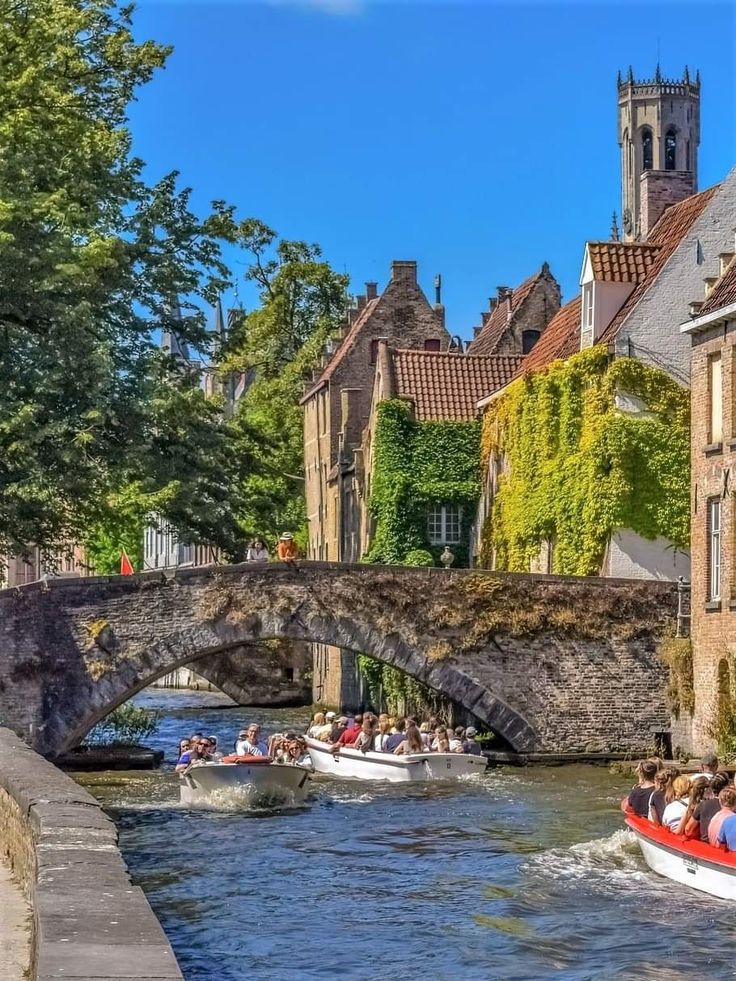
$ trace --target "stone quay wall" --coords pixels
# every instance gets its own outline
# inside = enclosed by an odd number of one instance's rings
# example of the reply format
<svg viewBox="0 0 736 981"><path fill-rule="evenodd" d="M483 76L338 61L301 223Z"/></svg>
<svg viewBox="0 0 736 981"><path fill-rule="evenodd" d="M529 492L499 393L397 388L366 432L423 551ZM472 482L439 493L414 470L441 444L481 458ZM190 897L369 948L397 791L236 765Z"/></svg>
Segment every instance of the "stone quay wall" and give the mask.
<svg viewBox="0 0 736 981"><path fill-rule="evenodd" d="M33 910L31 978L43 981L64 977L87 981L113 978L134 981L171 981L183 978L170 945L142 890L132 884L118 846L116 827L92 797L67 776L36 753L8 729L0 728L0 849L5 854Z"/></svg>

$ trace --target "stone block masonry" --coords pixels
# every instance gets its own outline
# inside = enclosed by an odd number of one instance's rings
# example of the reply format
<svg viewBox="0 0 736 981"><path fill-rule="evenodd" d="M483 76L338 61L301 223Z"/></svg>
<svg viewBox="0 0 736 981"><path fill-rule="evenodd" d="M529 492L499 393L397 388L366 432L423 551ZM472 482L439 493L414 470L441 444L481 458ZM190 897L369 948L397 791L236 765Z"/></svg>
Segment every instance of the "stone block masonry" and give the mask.
<svg viewBox="0 0 736 981"><path fill-rule="evenodd" d="M141 889L132 885L118 847L116 827L91 796L58 769L38 755L6 728L0 728L0 852L8 858L32 908L31 977L40 981L64 978L76 981L182 981L183 977L168 941Z"/></svg>

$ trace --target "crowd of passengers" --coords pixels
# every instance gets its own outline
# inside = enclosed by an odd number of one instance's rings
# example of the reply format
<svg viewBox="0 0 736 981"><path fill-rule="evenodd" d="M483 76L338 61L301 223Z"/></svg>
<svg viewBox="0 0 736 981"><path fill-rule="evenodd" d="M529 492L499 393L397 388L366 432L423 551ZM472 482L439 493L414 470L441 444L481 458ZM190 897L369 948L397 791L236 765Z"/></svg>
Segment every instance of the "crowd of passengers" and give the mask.
<svg viewBox="0 0 736 981"><path fill-rule="evenodd" d="M475 739L477 732L473 726L448 728L434 718L421 723L414 716L396 717L385 714L378 715L368 712L350 718L344 715L339 717L333 712L318 712L314 716L307 731L307 736L330 745L332 752L338 752L343 746L358 750L390 753L397 755L426 752L459 753L481 755L481 747Z"/></svg>
<svg viewBox="0 0 736 981"><path fill-rule="evenodd" d="M304 765L310 765L306 741L303 736L292 732L276 733L270 736L267 742L261 738L261 727L254 723L240 730L233 746L233 753L227 757L219 751L217 736L206 736L199 732L193 733L190 737L180 740L178 750L177 772L183 772L191 766L201 763L228 761L237 757L250 756L269 758L282 763L298 763Z"/></svg>
<svg viewBox="0 0 736 981"><path fill-rule="evenodd" d="M622 803L623 812L636 815L687 839L696 839L729 851L736 851L736 789L728 773L719 769L717 755L710 753L701 759L701 772L689 775L682 774L678 768L673 766L662 768L658 760L647 760L640 763L637 770L638 782Z"/></svg>

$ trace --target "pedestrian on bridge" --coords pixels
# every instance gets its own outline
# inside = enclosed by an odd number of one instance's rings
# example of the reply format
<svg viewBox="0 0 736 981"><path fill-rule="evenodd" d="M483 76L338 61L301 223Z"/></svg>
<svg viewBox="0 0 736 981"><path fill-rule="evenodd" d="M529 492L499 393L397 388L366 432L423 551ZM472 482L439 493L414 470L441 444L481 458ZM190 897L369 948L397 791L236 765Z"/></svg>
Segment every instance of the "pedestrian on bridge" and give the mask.
<svg viewBox="0 0 736 981"><path fill-rule="evenodd" d="M291 533L285 532L280 537L278 545L278 559L284 562L295 562L298 558L298 549Z"/></svg>

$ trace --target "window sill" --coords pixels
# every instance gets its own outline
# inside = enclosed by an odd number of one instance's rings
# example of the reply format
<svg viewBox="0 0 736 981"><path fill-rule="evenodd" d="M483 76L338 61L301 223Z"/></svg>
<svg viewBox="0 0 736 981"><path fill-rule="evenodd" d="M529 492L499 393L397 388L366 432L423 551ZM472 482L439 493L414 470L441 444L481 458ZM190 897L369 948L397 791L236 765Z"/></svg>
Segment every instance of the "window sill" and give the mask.
<svg viewBox="0 0 736 981"><path fill-rule="evenodd" d="M723 449L723 445L722 442L708 444L704 449L704 456L711 456L721 454Z"/></svg>
<svg viewBox="0 0 736 981"><path fill-rule="evenodd" d="M715 612L721 610L721 600L720 599L716 600L707 601L704 605L705 612Z"/></svg>

